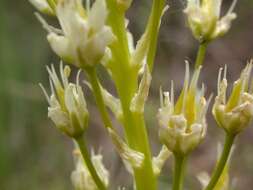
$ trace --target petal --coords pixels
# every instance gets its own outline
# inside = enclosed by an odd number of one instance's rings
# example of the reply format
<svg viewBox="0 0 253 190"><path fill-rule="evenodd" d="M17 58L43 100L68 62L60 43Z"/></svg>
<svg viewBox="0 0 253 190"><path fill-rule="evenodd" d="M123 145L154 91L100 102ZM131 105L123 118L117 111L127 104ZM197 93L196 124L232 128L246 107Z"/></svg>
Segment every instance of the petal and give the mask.
<svg viewBox="0 0 253 190"><path fill-rule="evenodd" d="M76 0L61 0L57 5L56 9L56 13L61 26L65 34L70 34L72 29L71 28L70 24L69 24L71 19L73 19L74 14L77 9L75 5Z"/></svg>
<svg viewBox="0 0 253 190"><path fill-rule="evenodd" d="M50 33L47 37L47 38L49 42L51 47L55 53L65 61L70 63L74 63L75 61L75 54L74 50L69 41L66 37L58 35L54 33Z"/></svg>
<svg viewBox="0 0 253 190"><path fill-rule="evenodd" d="M119 154L122 159L123 160L127 163L131 165L131 167L136 168L140 168L143 166L143 162L145 158L144 154L140 152L134 150L129 147L118 135L113 129L109 128L108 129L109 133L116 148Z"/></svg>
<svg viewBox="0 0 253 190"><path fill-rule="evenodd" d="M48 4L46 0L29 0L29 1L35 8L41 12L46 14L53 15L54 13L50 6Z"/></svg>
<svg viewBox="0 0 253 190"><path fill-rule="evenodd" d="M92 162L99 176L105 185L108 186L109 184L109 177L110 175L108 171L105 167L102 160L103 158L104 157L100 154L94 155L96 154L92 153Z"/></svg>
<svg viewBox="0 0 253 190"><path fill-rule="evenodd" d="M93 5L89 13L88 14L88 19L89 27L90 25L93 31L96 32L102 29L105 24L106 19L107 15L107 11L105 1L103 0L96 0Z"/></svg>
<svg viewBox="0 0 253 190"><path fill-rule="evenodd" d="M220 37L226 34L231 27L231 24L233 20L237 17L235 13L230 13L232 14L229 14L221 18L218 22L215 30L212 36L212 38Z"/></svg>
<svg viewBox="0 0 253 190"><path fill-rule="evenodd" d="M81 48L80 46L81 54L83 57L83 58L87 64L91 64L92 65L98 63L102 58L105 52L106 46L107 46L115 39L113 34L110 28L108 27L104 27L104 29L88 40L87 43L82 44Z"/></svg>
<svg viewBox="0 0 253 190"><path fill-rule="evenodd" d="M48 110L48 117L53 121L56 126L57 127L59 128L64 127L68 127L70 123L69 120L68 115L64 112L62 111L60 107L49 107Z"/></svg>
<svg viewBox="0 0 253 190"><path fill-rule="evenodd" d="M149 69L148 65L145 65L145 68L144 73L142 77L141 82L140 82L138 91L132 99L131 102L130 109L132 112L136 112L143 113L144 111L144 109L145 103L148 97L149 91L149 89L151 82L152 77L150 72Z"/></svg>
<svg viewBox="0 0 253 190"><path fill-rule="evenodd" d="M64 33L72 42L73 43L78 44L86 35L87 31L86 22L83 16L83 9L81 0L63 0L59 2L56 10L58 19L59 19L60 24Z"/></svg>
<svg viewBox="0 0 253 190"><path fill-rule="evenodd" d="M171 156L172 152L168 150L166 146L163 145L162 148L156 158L155 156L152 160L153 170L156 176L158 176L160 173L162 169L162 168L169 157Z"/></svg>
<svg viewBox="0 0 253 190"><path fill-rule="evenodd" d="M69 84L65 90L65 104L68 111L68 112L72 113L76 113L76 100L74 95L75 85L73 84Z"/></svg>

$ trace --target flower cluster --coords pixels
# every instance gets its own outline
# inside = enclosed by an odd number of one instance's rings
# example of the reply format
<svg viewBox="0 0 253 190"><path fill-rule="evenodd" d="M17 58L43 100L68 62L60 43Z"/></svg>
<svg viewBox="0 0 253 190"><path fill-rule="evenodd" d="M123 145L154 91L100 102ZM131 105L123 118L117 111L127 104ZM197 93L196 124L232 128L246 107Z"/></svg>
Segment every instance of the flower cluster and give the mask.
<svg viewBox="0 0 253 190"><path fill-rule="evenodd" d="M70 75L71 70L70 70L69 66L65 66L64 69L61 63L60 70L61 80L59 79L52 64L51 70L48 66L47 68L50 77L51 91L52 94L49 96L46 92L42 85L41 86L43 90L49 104L48 111L48 117L53 121L57 128L66 134L71 137L78 137L82 135L88 126L88 121L89 115L87 110L86 103L83 93L82 89L78 82L80 73L77 75L76 84L72 83L69 83L68 78Z"/></svg>
<svg viewBox="0 0 253 190"><path fill-rule="evenodd" d="M231 26L231 22L236 18L236 14L233 11L234 8L236 3L236 0L234 0L230 8L226 14L222 17L220 16L221 12L221 8L222 0L188 0L187 3L187 7L184 11L187 15L189 27L190 27L192 31L195 38L202 42L206 41L210 41L216 38L224 35L229 30Z"/></svg>
<svg viewBox="0 0 253 190"><path fill-rule="evenodd" d="M245 68L242 72L240 78L236 81L234 83L233 89L231 94L228 100L226 100L227 84L226 73L226 69L225 67L224 76L221 80L222 69L220 69L218 80L218 94L215 99L215 103L213 107L213 114L219 126L225 129L229 133L236 134L243 130L244 128L248 126L253 116L253 96L250 90L249 85L250 76L252 68L252 60Z"/></svg>
<svg viewBox="0 0 253 190"><path fill-rule="evenodd" d="M106 26L105 23L107 16L107 12L106 5L104 0L96 0L91 8L84 9L83 5L81 0L59 0L56 5L55 12L60 24L61 30L48 25L44 19L40 15L36 14L42 23L44 27L49 33L47 38L54 52L65 61L73 64L77 66L82 68L96 64L100 62L104 55L106 48L115 38L112 32L110 27Z"/></svg>
<svg viewBox="0 0 253 190"><path fill-rule="evenodd" d="M199 77L200 69L196 70L193 75L190 83L189 78L189 68L187 65L186 70L184 86L180 96L176 104L174 106L174 100L173 83L172 85L172 89L170 93L168 92L161 94L161 108L159 109L158 118L160 126L160 130L159 133L161 141L166 145L169 150L175 153L183 154L183 155L188 153L196 147L204 137L206 133L207 126L205 117L210 99L207 103L204 97L204 87L201 91L197 89L197 82Z"/></svg>
<svg viewBox="0 0 253 190"><path fill-rule="evenodd" d="M72 172L71 177L72 182L76 190L98 190L98 189L83 159L79 150L78 149L74 151L74 154L76 169ZM103 182L107 187L109 184L109 173L108 171L103 164L102 160L103 158L101 154L96 154L93 152L92 151L91 159L94 166L99 176L103 181Z"/></svg>

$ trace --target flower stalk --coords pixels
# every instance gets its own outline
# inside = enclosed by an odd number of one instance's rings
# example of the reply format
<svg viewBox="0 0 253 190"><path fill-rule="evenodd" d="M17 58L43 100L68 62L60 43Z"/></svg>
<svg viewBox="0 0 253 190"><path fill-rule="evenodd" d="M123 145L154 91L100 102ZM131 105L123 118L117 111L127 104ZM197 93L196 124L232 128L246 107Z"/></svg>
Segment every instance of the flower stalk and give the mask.
<svg viewBox="0 0 253 190"><path fill-rule="evenodd" d="M195 69L198 69L203 63L205 59L206 52L207 50L208 42L203 42L199 44L199 46L196 59L195 64Z"/></svg>
<svg viewBox="0 0 253 190"><path fill-rule="evenodd" d="M175 152L174 157L174 170L173 183L172 190L182 190L183 186L184 177L185 173L185 169L187 158L187 156L186 155L176 154Z"/></svg>
<svg viewBox="0 0 253 190"><path fill-rule="evenodd" d="M82 136L74 138L76 143L77 143L83 158L88 169L94 181L97 186L98 190L105 190L107 189L105 185L100 178L91 160L91 159L88 149L87 151L87 146L85 141Z"/></svg>
<svg viewBox="0 0 253 190"><path fill-rule="evenodd" d="M90 83L92 87L93 92L95 99L97 105L102 119L105 127L112 128L113 128L110 118L106 109L106 107L103 98L101 90L99 83L98 76L97 78L96 68L92 67L87 67L84 69L88 75Z"/></svg>
<svg viewBox="0 0 253 190"><path fill-rule="evenodd" d="M222 154L218 163L216 167L208 184L205 190L213 190L213 189L216 185L220 177L221 176L224 169L229 158L229 157L236 135L227 133L225 139L225 143L223 149Z"/></svg>

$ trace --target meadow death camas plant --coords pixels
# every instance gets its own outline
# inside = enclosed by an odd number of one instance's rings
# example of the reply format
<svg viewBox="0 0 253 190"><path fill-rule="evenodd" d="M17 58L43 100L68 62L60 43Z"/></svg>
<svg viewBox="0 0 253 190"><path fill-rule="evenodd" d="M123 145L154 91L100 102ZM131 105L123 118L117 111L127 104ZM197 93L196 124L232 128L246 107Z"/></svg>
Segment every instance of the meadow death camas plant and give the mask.
<svg viewBox="0 0 253 190"><path fill-rule="evenodd" d="M134 0L29 0L39 12L35 14L47 33L47 39L53 51L60 59L60 65L47 67L51 90L50 95L41 84L48 103L48 116L59 130L74 142L74 159L77 166L70 176L75 190L99 190L114 189L112 179L106 166L102 162L103 156L95 150L90 151L86 144L84 135L89 128L89 112L86 105L85 94L82 88L82 84L86 84L92 92L107 134L129 173L133 178L133 184L132 189L141 190L158 190L158 179L164 164L170 156L174 155L174 162L172 190L182 190L184 183L184 175L187 164L187 159L190 155L205 138L208 124L207 119L209 104L218 126L225 130L225 141L222 151L219 151L217 163L211 175L204 172L197 176L205 190L223 190L234 189L229 182L229 160L234 141L238 134L245 128L250 125L253 115L253 100L251 79L252 61L248 63L235 83L228 99L226 74L229 69L229 65L217 72L218 79L217 94L212 107L212 95L206 95L206 85L199 86L199 81L208 44L227 33L232 25L232 21L238 16L234 12L237 0L234 0L226 13L222 15L222 0L186 0L184 11L189 28L199 44L199 48L196 59L195 68L191 70L188 61L186 65L184 84L177 99L174 94L174 84L172 80L170 92L160 92L161 104L157 114L152 117L157 118L159 126L156 130L162 145L161 151L157 156L153 156L150 145L144 115L152 78L152 73L156 52L157 40L162 17L165 12L170 10L165 0L153 0L151 11L143 34L135 45L132 34L128 29L129 20L125 17L127 12ZM98 65L105 68L114 85L118 96L114 96L100 81L97 74ZM109 109L123 128L124 136L120 135L109 116ZM76 66L78 70L75 82L69 82L71 69L68 65L64 66L62 62ZM59 27L51 26L46 20L46 14L58 19ZM79 80L80 73L85 73L88 80L83 83ZM123 186L116 189L125 189ZM54 69L59 67L59 72Z"/></svg>

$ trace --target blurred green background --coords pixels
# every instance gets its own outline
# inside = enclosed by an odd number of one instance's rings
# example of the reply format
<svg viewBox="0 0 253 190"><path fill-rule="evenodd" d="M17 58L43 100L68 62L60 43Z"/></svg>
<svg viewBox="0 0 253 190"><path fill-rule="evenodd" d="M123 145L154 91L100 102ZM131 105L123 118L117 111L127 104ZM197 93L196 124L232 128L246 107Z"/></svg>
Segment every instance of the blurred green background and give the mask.
<svg viewBox="0 0 253 190"><path fill-rule="evenodd" d="M46 34L33 14L35 10L26 0L19 1L1 0L0 5L0 142L0 190L63 190L72 189L69 177L73 167L72 154L72 142L57 131L47 117L47 104L37 84L41 82L47 87L49 86L45 66L51 63L58 64L58 59L51 51L45 38ZM184 72L184 60L188 59L192 66L193 64L197 48L197 43L193 38L187 27L182 11L185 6L185 0L169 0L170 9L163 18L154 73L153 82L146 114L150 137L154 155L159 151L160 145L157 136L157 128L156 114L159 103L158 89L162 85L164 89L169 89L170 80L174 79L177 95L182 85ZM253 0L238 1L236 9L238 17L233 23L232 28L226 36L209 45L205 66L200 77L207 87L207 94L215 93L218 70L221 65L228 64L228 80L235 80L239 75L240 70L253 55ZM98 117L97 111L90 93L86 91L87 100L91 111L91 126L87 135L88 142L95 150L102 149L106 166L111 172L111 180L114 187L120 184L127 186L131 186L131 181L120 160L114 152ZM216 158L216 148L218 142L223 142L223 132L216 125L209 112L209 125L208 134L205 140L191 156L186 183L189 189L201 189L195 175L202 171L211 171ZM236 189L251 190L253 185L253 130L251 126L236 140L236 148L231 166L231 176ZM134 0L133 5L127 14L130 21L129 29L133 32L135 39L138 39L143 31L150 9L151 0ZM167 189L171 180L171 166L172 158L167 163L160 178L161 189ZM230 6L231 0L224 0L224 11Z"/></svg>

